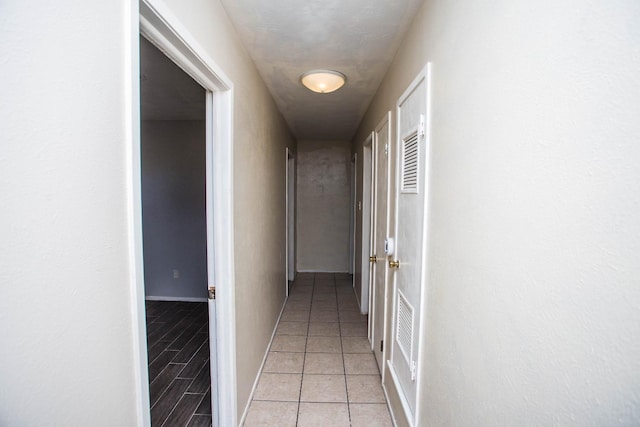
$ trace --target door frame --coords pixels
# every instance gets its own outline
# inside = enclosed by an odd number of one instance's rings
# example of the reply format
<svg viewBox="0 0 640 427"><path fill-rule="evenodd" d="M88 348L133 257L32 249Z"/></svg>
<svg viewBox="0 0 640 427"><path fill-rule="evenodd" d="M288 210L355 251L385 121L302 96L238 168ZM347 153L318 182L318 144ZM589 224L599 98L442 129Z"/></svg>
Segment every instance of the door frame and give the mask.
<svg viewBox="0 0 640 427"><path fill-rule="evenodd" d="M209 284L217 284L216 300L209 300L210 311L215 317L215 342L211 342L212 414L214 426L237 425L237 419L234 260L233 217L233 184L233 83L209 56L161 0L131 1L127 29L129 41L126 64L130 73L130 80L126 82L127 114L131 131L128 141L129 149L127 182L128 210L130 229L129 254L134 285L131 296L134 321L134 370L137 384L136 401L139 425L150 426L144 279L143 272L142 214L140 147L139 38L141 34L202 86L206 90L207 126L206 138L207 150L207 260Z"/></svg>
<svg viewBox="0 0 640 427"><path fill-rule="evenodd" d="M286 275L285 286L286 290L285 295L289 296L289 281L295 280L296 258L296 235L295 231L296 217L295 207L296 197L296 162L295 154L286 146L285 168L286 182L285 194L286 204L286 224L285 231L286 253L286 263L285 267Z"/></svg>
<svg viewBox="0 0 640 427"><path fill-rule="evenodd" d="M357 152L352 155L350 166L350 199L349 206L351 206L350 213L350 220L349 233L350 237L349 264L348 272L352 275L352 287L354 287L356 283L355 279L356 261L356 257L355 253L356 249L356 227L357 205L356 201L357 197L357 185L358 155Z"/></svg>
<svg viewBox="0 0 640 427"><path fill-rule="evenodd" d="M375 195L374 180L375 170L374 133L370 132L363 143L362 176L362 244L361 272L360 311L364 314L369 313L372 272L370 258L375 243L372 235L375 219ZM369 318L368 334L370 337L371 327L370 316Z"/></svg>
<svg viewBox="0 0 640 427"><path fill-rule="evenodd" d="M372 209L374 213L372 221L371 232L372 247L375 252L378 237L376 227L379 213L378 210L378 199L379 157L377 153L378 148L380 131L387 125L387 158L386 156L387 167L386 176L382 177L386 180L386 194L384 194L386 201L385 223L384 238L389 237L391 225L390 220L390 213L392 208L391 189L392 182L391 178L393 165L392 149L392 112L389 110L380 121L375 128L373 135L372 151L375 159L374 168L374 177L372 180ZM386 339L389 327L387 323L388 321L387 309L388 305L388 284L389 280L386 255L375 253L384 259L384 266L381 271L383 287L383 300L381 306L381 313L376 312L375 308L376 298L375 286L378 275L378 269L373 270L373 262L371 265L370 289L369 332L372 350L377 346L377 342L374 338L375 334L375 321L377 316L381 316L382 320L382 330L381 337L383 341ZM381 377L384 382L386 371L386 356L389 346L387 342L382 352Z"/></svg>

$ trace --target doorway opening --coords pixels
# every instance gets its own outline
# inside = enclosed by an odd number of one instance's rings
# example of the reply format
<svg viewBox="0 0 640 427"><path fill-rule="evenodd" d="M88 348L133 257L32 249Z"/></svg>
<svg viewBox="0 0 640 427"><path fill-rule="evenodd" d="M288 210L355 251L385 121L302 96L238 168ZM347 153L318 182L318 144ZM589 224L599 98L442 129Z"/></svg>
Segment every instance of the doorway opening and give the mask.
<svg viewBox="0 0 640 427"><path fill-rule="evenodd" d="M132 302L137 321L135 329L138 350L136 354L137 406L141 425L151 425L148 360L147 353L152 349L147 345L146 332L145 299L143 239L143 211L141 154L139 81L140 77L140 34L205 90L204 135L206 254L206 279L203 286L204 296L194 298L206 301L208 322L210 373L210 385L211 421L213 426L237 424L237 398L236 387L233 218L233 175L232 110L233 90L231 82L164 4L153 0L142 0L134 10L139 13L131 28L131 83L130 88L132 128L129 184L131 225L132 229L131 256L136 285L132 293ZM171 280L179 280L185 271L178 266L169 266ZM197 331L204 333L202 325Z"/></svg>
<svg viewBox="0 0 640 427"><path fill-rule="evenodd" d="M354 152L350 166L350 199L349 206L351 206L350 215L349 231L350 239L349 262L349 268L348 272L353 276L352 285L355 289L356 283L355 277L356 265L356 257L355 253L356 249L356 237L357 235L356 230L357 206L356 200L357 198L357 189L358 155Z"/></svg>
<svg viewBox="0 0 640 427"><path fill-rule="evenodd" d="M361 313L365 314L369 312L369 298L371 278L371 258L374 243L373 242L374 211L372 207L374 202L373 182L374 172L373 141L373 133L367 137L363 144L362 178L362 257L360 261L361 265L361 287L360 291L361 297L359 301Z"/></svg>
<svg viewBox="0 0 640 427"><path fill-rule="evenodd" d="M288 296L296 275L296 217L295 213L296 207L296 170L295 155L291 152L289 148L286 148L286 229L286 249L287 253L286 258L286 295Z"/></svg>
<svg viewBox="0 0 640 427"><path fill-rule="evenodd" d="M206 93L204 89L147 40L140 36L141 163L143 252L150 410L151 426L196 424L212 425L210 358L207 294L206 148Z"/></svg>

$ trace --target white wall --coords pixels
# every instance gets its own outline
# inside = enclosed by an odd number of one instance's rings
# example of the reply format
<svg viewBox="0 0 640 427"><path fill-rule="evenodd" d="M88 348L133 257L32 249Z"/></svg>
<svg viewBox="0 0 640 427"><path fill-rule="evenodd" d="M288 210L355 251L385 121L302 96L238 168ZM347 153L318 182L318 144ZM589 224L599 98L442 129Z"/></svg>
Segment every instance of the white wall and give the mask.
<svg viewBox="0 0 640 427"><path fill-rule="evenodd" d="M418 425L637 425L640 421L640 216L640 56L640 4L636 1L499 1L495 2L426 0L372 104L354 141L359 144L388 109L395 110L396 100L427 60L433 62L432 160L427 327L422 342L426 345L422 365L423 410Z"/></svg>
<svg viewBox="0 0 640 427"><path fill-rule="evenodd" d="M82 426L132 426L137 424L134 372L134 344L131 296L132 289L127 212L128 135L132 132L127 125L125 83L131 75L125 65L130 40L126 35L128 2L120 0L104 2L80 2L63 0L55 2L0 2L0 62L2 66L0 116L2 139L0 154L0 218L0 424L4 426Z"/></svg>
<svg viewBox="0 0 640 427"><path fill-rule="evenodd" d="M350 214L351 174L350 147L348 143L343 141L298 141L297 193L297 271L348 272L350 259Z"/></svg>
<svg viewBox="0 0 640 427"><path fill-rule="evenodd" d="M205 197L205 122L176 120L166 121L144 120L141 129L141 147L145 291L147 297L207 299L206 228ZM173 269L178 270L178 278L174 278Z"/></svg>

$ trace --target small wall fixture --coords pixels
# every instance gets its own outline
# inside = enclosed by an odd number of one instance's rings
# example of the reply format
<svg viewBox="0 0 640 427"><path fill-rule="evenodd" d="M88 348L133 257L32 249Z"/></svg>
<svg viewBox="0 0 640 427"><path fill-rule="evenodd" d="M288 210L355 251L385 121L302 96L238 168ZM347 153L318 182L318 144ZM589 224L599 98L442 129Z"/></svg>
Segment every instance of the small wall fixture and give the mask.
<svg viewBox="0 0 640 427"><path fill-rule="evenodd" d="M338 71L328 70L312 70L302 74L300 79L302 84L310 90L319 93L328 93L333 92L341 88L345 84L346 76Z"/></svg>

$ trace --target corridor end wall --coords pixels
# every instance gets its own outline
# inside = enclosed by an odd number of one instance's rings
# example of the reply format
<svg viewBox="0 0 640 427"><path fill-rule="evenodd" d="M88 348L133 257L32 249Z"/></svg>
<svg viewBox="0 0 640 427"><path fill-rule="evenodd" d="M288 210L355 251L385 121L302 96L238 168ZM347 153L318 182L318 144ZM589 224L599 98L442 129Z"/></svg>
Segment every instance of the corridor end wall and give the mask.
<svg viewBox="0 0 640 427"><path fill-rule="evenodd" d="M345 141L298 141L297 193L297 270L303 272L348 272L350 253L350 199L351 195L350 144Z"/></svg>

